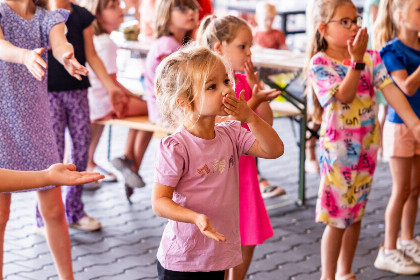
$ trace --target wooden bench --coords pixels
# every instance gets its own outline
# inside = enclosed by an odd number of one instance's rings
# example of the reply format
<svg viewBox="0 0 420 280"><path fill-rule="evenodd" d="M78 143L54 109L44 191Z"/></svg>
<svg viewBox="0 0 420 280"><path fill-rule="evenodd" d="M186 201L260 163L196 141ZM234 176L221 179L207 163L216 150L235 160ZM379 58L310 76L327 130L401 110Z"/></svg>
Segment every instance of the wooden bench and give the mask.
<svg viewBox="0 0 420 280"><path fill-rule="evenodd" d="M109 126L108 141L108 146L107 157L110 161L111 138L112 134L112 126L115 125L124 126L133 129L146 131L153 132L153 136L161 138L169 135L173 133L176 129L155 124L149 121L148 116L134 116L130 117L127 117L119 119L110 119L106 120L96 121L95 124L107 125Z"/></svg>

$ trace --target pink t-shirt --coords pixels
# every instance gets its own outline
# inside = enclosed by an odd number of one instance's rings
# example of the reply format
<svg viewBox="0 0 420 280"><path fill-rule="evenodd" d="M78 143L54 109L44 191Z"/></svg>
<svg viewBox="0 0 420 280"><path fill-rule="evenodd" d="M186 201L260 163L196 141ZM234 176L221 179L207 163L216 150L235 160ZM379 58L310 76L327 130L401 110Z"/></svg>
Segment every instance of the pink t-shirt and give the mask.
<svg viewBox="0 0 420 280"><path fill-rule="evenodd" d="M254 142L255 138L252 133L241 127L241 123L237 121L228 121L215 125L215 138L210 140L195 137L182 127L176 133L161 140L160 146L156 153L156 167L155 182L174 188L173 199L177 204L197 212L207 215L216 230L225 235L227 241L224 243L215 241L203 235L195 224L186 223L169 220L164 230L162 238L157 254L157 258L163 267L168 270L188 272L201 271L218 271L234 267L242 263L239 223L239 210L238 167L239 157L247 152Z"/></svg>
<svg viewBox="0 0 420 280"><path fill-rule="evenodd" d="M274 30L266 31L257 31L254 37L254 41L256 45L266 48L279 49L285 44L285 40L286 40L285 36L282 31L273 29Z"/></svg>
<svg viewBox="0 0 420 280"><path fill-rule="evenodd" d="M145 68L145 83L147 100L149 120L155 123L160 123L161 119L161 115L158 106L156 102L156 97L154 89L154 81L156 69L160 63L163 56L167 56L171 54L180 48L181 44L175 39L171 36L162 36L155 41L152 46L147 56Z"/></svg>

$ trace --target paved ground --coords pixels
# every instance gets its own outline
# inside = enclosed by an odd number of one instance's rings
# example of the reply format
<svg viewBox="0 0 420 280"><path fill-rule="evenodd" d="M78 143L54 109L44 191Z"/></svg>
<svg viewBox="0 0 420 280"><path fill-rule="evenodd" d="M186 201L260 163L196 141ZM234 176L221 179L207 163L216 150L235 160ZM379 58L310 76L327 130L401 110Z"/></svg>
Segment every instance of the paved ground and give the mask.
<svg viewBox="0 0 420 280"><path fill-rule="evenodd" d="M70 228L74 271L76 279L156 279L155 256L163 228L167 221L154 215L151 208L150 198L153 173L153 155L157 142L154 138L147 152L145 161L140 172L147 183L146 188L136 191L133 197L134 205L129 205L125 199L122 182L105 184L98 191L84 193L87 213L103 221L102 231L87 233ZM248 279L319 279L320 268L319 242L324 227L314 222L314 212L315 196L319 179L318 175L308 174L307 180L308 200L306 205L302 207L290 206L269 211L275 233L274 237L256 249L254 260L249 271ZM52 260L45 239L34 233L35 221L35 193L25 193L13 195L12 211L6 234L4 261L4 279L20 280L25 279L57 279ZM375 175L374 189L366 213L360 240L354 265L354 271L360 279L420 279L420 276L406 277L376 270L373 266L379 244L383 241L383 214L390 193L391 181L387 164L380 164ZM261 160L260 164L263 173L272 183L280 184L288 190L287 198L266 200L267 205L273 205L296 197L297 181L297 159L298 149L293 136L291 123L286 119L275 120L275 126L286 145L285 156L276 160ZM114 128L113 134L112 157L121 155L127 130L122 128ZM102 138L96 159L102 166L111 167L106 159L106 137Z"/></svg>

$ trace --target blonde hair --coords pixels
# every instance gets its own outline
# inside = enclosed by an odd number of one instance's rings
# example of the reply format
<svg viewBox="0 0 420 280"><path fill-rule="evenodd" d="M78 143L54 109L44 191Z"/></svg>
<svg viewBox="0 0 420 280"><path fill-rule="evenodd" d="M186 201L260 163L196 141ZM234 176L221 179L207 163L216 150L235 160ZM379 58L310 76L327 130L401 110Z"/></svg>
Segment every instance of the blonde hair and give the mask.
<svg viewBox="0 0 420 280"><path fill-rule="evenodd" d="M166 57L157 67L155 81L155 90L157 98L157 102L160 108L163 120L168 122L172 126L176 126L180 124L188 112L183 111L177 104L177 99L183 99L186 103L185 108L193 109L193 102L198 98L204 98L203 92L205 84L210 73L214 71L214 67L219 63L223 63L226 68L230 80L234 82L233 73L228 64L222 57L207 48L192 44L179 50Z"/></svg>
<svg viewBox="0 0 420 280"><path fill-rule="evenodd" d="M159 38L163 36L168 36L172 35L169 28L171 21L171 14L174 7L181 6L186 6L193 7L199 9L200 7L196 0L159 0L156 4L155 27L155 31L154 35L155 39ZM184 44L190 41L192 37L193 30L187 32L183 42Z"/></svg>
<svg viewBox="0 0 420 280"><path fill-rule="evenodd" d="M49 10L49 1L47 0L33 0L33 3L37 6L38 6L47 10Z"/></svg>
<svg viewBox="0 0 420 280"><path fill-rule="evenodd" d="M402 11L400 12L406 13L410 4L412 0L382 0L380 3L377 18L374 25L374 48L379 51L387 42L394 38L398 36L399 32L399 24L397 16L398 15L397 11Z"/></svg>
<svg viewBox="0 0 420 280"><path fill-rule="evenodd" d="M92 23L95 35L99 35L105 33L107 33L106 32L99 23L97 19L98 15L101 15L102 11L108 6L109 2L114 2L118 0L79 0L79 5L85 8L94 15L96 16L95 20Z"/></svg>
<svg viewBox="0 0 420 280"><path fill-rule="evenodd" d="M206 46L211 49L213 49L213 46L218 42L227 44L233 41L235 38L239 29L245 27L251 29L246 21L237 17L229 15L224 17L218 18L212 15L209 15L202 20L199 28L197 34L197 42L201 45Z"/></svg>
<svg viewBox="0 0 420 280"><path fill-rule="evenodd" d="M257 18L263 17L268 14L271 15L275 16L277 13L276 8L273 4L266 2L258 2L258 5L257 3L255 14Z"/></svg>
<svg viewBox="0 0 420 280"><path fill-rule="evenodd" d="M311 59L316 53L327 50L328 45L326 41L321 34L318 29L321 23L325 24L329 22L334 15L337 8L347 3L352 5L356 9L354 3L350 0L314 0L311 17L310 18L311 22L308 26L312 27L312 29L307 30L307 35L308 41L306 53L306 61L304 71L307 75L310 70L309 68ZM323 109L318 100L313 90L314 111L312 115L313 120L317 123L320 123L322 118ZM308 86L306 92L308 92Z"/></svg>

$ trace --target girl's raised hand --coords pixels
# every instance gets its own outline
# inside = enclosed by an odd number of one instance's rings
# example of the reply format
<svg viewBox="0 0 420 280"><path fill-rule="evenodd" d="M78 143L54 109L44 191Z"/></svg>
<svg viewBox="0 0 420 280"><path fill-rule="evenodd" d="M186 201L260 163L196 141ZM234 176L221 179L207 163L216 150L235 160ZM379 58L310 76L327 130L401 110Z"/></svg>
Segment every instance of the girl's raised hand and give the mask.
<svg viewBox="0 0 420 280"><path fill-rule="evenodd" d="M266 101L270 101L272 100L281 94L281 91L278 91L274 89L266 89L268 90L260 89L263 87L256 85L254 85L253 90L253 97L258 100L259 103Z"/></svg>
<svg viewBox="0 0 420 280"><path fill-rule="evenodd" d="M198 215L196 220L195 222L196 226L200 229L201 233L207 237L215 240L221 242L225 242L226 240L225 236L222 234L216 231L216 230L211 223L206 215L202 214L201 214L199 215Z"/></svg>
<svg viewBox="0 0 420 280"><path fill-rule="evenodd" d="M63 65L68 73L79 80L82 80L81 75L86 76L87 76L88 72L88 70L83 66L75 59L74 54L73 52L68 52L63 54L62 59L63 57Z"/></svg>
<svg viewBox="0 0 420 280"><path fill-rule="evenodd" d="M249 60L245 62L244 69L246 77L246 79L251 88L255 87L254 86L254 85L258 85L258 72L255 72L255 70L252 62L249 58Z"/></svg>
<svg viewBox="0 0 420 280"><path fill-rule="evenodd" d="M240 94L240 98L238 100L234 95L230 94L226 95L223 99L223 103L225 106L225 112L232 116L235 119L242 122L242 123L247 122L248 118L254 114L254 113L245 100L244 94L244 90L242 90Z"/></svg>
<svg viewBox="0 0 420 280"><path fill-rule="evenodd" d="M50 185L75 185L84 184L102 179L105 177L99 173L91 172L80 172L76 171L76 166L72 164L68 164L58 163L60 164L55 164L51 166L47 169L47 179Z"/></svg>
<svg viewBox="0 0 420 280"><path fill-rule="evenodd" d="M45 50L43 49L45 48L40 48L32 50L27 50L24 55L24 64L29 71L37 80L41 81L45 75L45 71L41 68L47 69L47 64L41 57L41 56Z"/></svg>
<svg viewBox="0 0 420 280"><path fill-rule="evenodd" d="M348 50L352 60L355 61L363 61L363 58L366 51L368 40L368 35L367 30L366 28L362 28L360 29L359 29L353 41L349 40L347 42Z"/></svg>

